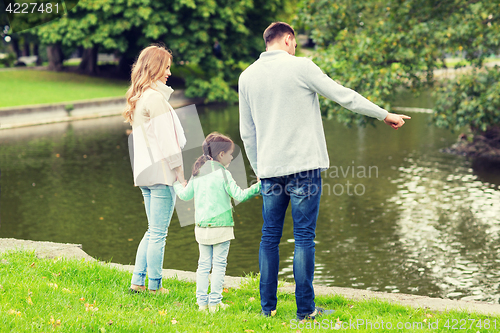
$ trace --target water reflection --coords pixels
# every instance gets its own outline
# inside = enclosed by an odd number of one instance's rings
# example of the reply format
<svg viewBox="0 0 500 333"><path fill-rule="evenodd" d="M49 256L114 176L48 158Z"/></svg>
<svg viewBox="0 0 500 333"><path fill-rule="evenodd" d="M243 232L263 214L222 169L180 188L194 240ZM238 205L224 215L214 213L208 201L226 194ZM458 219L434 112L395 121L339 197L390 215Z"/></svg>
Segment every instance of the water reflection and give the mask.
<svg viewBox="0 0 500 333"><path fill-rule="evenodd" d="M401 246L405 251L408 258L405 264L405 271L419 271L418 275L430 277L440 289L440 296L444 297L498 302L500 295L498 288L500 284L500 266L497 254L500 250L499 232L500 228L500 192L497 185L480 181L468 164L460 165L449 165L445 158L422 156L415 157L410 154L404 166L399 167L400 177L392 181L398 188L397 194L388 200L400 209L397 232Z"/></svg>

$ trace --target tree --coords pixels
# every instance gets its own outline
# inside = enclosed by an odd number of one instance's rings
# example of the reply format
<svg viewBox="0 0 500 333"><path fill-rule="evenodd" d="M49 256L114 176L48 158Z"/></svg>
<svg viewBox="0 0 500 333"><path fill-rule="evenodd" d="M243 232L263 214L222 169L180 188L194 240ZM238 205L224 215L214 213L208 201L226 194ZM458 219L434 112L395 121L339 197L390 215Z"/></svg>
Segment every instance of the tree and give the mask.
<svg viewBox="0 0 500 333"><path fill-rule="evenodd" d="M187 96L205 96L208 101L222 101L235 100L238 96L232 87L237 81L237 77L246 64L255 59L263 48L262 32L282 10L289 1L285 0L168 0L159 1L145 0L81 0L67 16L38 28L38 35L44 43L51 44L59 43L68 49L82 46L86 49L98 48L100 52L116 52L121 56L120 67L129 74L131 64L137 56L141 49L153 42L163 42L173 51L175 63L189 63L190 68L201 68L203 75L193 72L187 75ZM88 73L97 67L91 65ZM218 42L217 52L213 49Z"/></svg>
<svg viewBox="0 0 500 333"><path fill-rule="evenodd" d="M463 52L467 60L477 67L482 67L485 58L498 52L500 31L498 12L499 4L498 0L473 0L469 1L457 0L414 0L364 1L362 5L350 0L331 1L319 0L301 0L297 23L310 31L312 37L321 48L314 60L329 75L343 84L361 93L374 102L390 110L390 104L395 90L400 87L404 87L416 90L422 87L432 87L435 82L433 75L435 69L444 65L443 60L447 54ZM330 101L321 100L324 116L334 117L347 125L371 123L373 119L348 112ZM445 122L435 122L440 127ZM457 110L453 110L453 114L457 115ZM442 111L437 110L436 116Z"/></svg>

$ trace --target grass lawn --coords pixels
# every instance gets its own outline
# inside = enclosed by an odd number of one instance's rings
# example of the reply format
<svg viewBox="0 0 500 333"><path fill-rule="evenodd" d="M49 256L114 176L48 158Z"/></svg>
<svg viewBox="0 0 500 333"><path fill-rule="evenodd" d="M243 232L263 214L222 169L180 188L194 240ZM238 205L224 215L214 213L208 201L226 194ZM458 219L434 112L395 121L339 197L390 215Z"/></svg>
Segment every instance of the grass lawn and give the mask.
<svg viewBox="0 0 500 333"><path fill-rule="evenodd" d="M97 98L125 96L129 83L128 81L114 80L92 77L78 74L63 72L56 72L33 70L6 70L0 72L0 88L1 94L0 103L0 107L6 107L37 104L56 103Z"/></svg>
<svg viewBox="0 0 500 333"><path fill-rule="evenodd" d="M455 325L458 329L465 321L467 331L480 332L498 331L495 326L500 326L500 318L457 312L439 312L400 306L375 300L369 301L352 301L339 296L317 296L316 305L337 310L334 314L319 318L317 322L311 321L298 322L295 318L296 307L293 294L279 293L277 314L272 317L260 316L260 304L257 278L250 278L249 282L236 289L223 290L224 301L230 308L217 313L199 312L195 300L195 284L174 279L164 280L163 286L171 291L166 295L155 295L147 293L133 294L127 291L130 282L131 274L94 262L60 259L37 259L33 252L7 252L0 255L0 332L216 332L305 332L311 329L323 331L344 325L345 331L352 331L354 326L358 332L388 331L389 324L395 332L448 332Z"/></svg>

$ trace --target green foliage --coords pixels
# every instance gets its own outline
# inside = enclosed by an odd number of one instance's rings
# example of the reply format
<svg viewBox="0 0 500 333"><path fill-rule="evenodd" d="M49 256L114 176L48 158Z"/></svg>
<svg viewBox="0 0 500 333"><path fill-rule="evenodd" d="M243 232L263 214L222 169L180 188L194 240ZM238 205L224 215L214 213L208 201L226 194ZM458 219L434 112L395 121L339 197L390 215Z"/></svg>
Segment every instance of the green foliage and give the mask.
<svg viewBox="0 0 500 333"><path fill-rule="evenodd" d="M445 85L436 92L437 98L435 112L432 117L437 126L449 128L456 130L469 125L473 133L481 132L485 132L493 126L499 126L500 122L500 68L496 66L485 71L475 71L470 75L465 75Z"/></svg>
<svg viewBox="0 0 500 333"><path fill-rule="evenodd" d="M205 75L201 76L192 73L188 75L188 96L205 96L208 101L234 101L237 97L237 92L229 87L237 78L241 71L240 61L250 62L255 60L264 47L261 35L263 31L285 7L287 0L245 0L241 1L225 0L185 0L163 1L137 0L81 0L78 4L66 17L40 27L38 33L43 43L48 44L59 43L68 48L79 46L87 48L98 46L101 52L117 52L126 58L135 59L141 49L154 42L164 42L173 52L175 62L198 66L203 69ZM215 55L214 46L217 41L220 45L220 54Z"/></svg>
<svg viewBox="0 0 500 333"><path fill-rule="evenodd" d="M396 88L403 87L414 90L434 84L433 70L444 65L444 59L447 54L463 53L464 57L475 66L481 66L485 58L498 51L500 31L498 12L499 5L498 1L481 0L466 2L459 0L445 0L437 2L432 0L408 0L365 1L361 4L350 0L333 1L317 0L302 0L299 5L300 9L296 23L302 23L304 28L310 31L311 35L320 48L314 60L327 74L342 84L359 92L375 103L389 110ZM321 100L322 111L325 116L331 117L336 116L339 121L348 125L372 123L373 119L351 113L330 101Z"/></svg>
<svg viewBox="0 0 500 333"><path fill-rule="evenodd" d="M2 65L5 67L12 67L16 61L17 60L17 56L13 53L8 53L2 58L0 58L0 65Z"/></svg>

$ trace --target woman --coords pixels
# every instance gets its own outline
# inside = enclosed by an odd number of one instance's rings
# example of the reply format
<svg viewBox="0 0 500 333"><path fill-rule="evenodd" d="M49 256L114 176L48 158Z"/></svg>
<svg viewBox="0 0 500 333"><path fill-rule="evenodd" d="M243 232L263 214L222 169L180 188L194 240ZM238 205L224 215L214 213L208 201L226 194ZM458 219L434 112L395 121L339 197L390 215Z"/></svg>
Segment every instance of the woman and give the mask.
<svg viewBox="0 0 500 333"><path fill-rule="evenodd" d="M166 85L168 78L171 74L170 69L172 58L172 54L161 45L151 45L142 51L132 68L131 85L127 92L127 108L122 115L132 126L132 142L129 146L132 160L134 179L134 184L140 188L144 197L144 202L148 223L148 229L140 243L137 251L135 265L130 290L136 292L146 290L145 283L146 273L148 273L148 289L155 293L165 293L169 291L162 287L162 272L165 242L175 203L175 193L172 185L177 180L182 184L186 184L183 172L181 149L186 142L182 128L178 118L168 101L173 89Z"/></svg>

